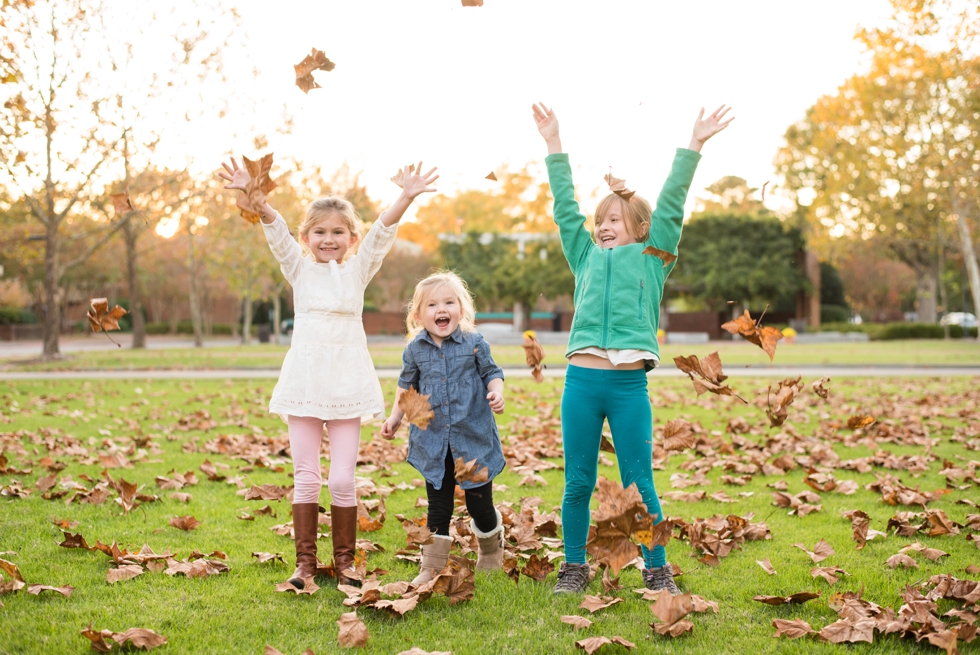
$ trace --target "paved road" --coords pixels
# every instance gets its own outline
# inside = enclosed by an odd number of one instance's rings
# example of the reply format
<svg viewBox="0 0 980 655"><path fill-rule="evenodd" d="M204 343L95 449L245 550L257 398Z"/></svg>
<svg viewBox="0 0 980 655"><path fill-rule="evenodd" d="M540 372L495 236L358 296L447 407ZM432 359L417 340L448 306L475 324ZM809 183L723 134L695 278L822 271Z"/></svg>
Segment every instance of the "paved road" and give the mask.
<svg viewBox="0 0 980 655"><path fill-rule="evenodd" d="M801 375L806 378L834 377L980 377L980 366L949 367L900 366L787 366L733 368L725 372L731 377L743 377L786 378ZM0 372L0 381L31 380L110 379L261 379L278 378L279 369L227 369L223 370L170 370L15 372ZM683 373L672 367L663 367L650 372L648 377L684 377ZM530 377L530 370L526 368L503 368L507 378L521 378ZM379 379L393 379L398 377L399 368L377 368ZM564 367L554 367L545 370L546 377L565 377Z"/></svg>

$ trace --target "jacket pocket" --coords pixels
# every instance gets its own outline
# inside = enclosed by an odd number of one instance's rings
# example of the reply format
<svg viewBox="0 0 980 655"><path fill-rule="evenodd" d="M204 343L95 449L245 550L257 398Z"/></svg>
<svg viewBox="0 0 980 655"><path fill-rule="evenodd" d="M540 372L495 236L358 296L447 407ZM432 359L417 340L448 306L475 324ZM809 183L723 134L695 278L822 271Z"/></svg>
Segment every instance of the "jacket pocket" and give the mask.
<svg viewBox="0 0 980 655"><path fill-rule="evenodd" d="M641 279L639 284L638 305L637 317L639 321L643 321L643 306L645 285L644 281Z"/></svg>

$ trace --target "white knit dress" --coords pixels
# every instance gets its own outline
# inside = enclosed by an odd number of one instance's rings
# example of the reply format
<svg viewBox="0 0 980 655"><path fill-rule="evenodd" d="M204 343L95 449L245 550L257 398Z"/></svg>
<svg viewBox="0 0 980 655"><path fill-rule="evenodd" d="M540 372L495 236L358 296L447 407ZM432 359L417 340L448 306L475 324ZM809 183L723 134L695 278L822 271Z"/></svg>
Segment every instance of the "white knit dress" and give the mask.
<svg viewBox="0 0 980 655"><path fill-rule="evenodd" d="M324 420L359 418L385 418L385 408L382 390L369 353L362 320L365 289L396 239L397 223L387 228L379 219L371 227L355 254L339 265L335 262L317 263L310 257L304 257L300 246L290 233L284 219L278 213L273 223L263 225L266 237L286 279L293 286L295 315L291 346L285 357L269 406L269 411L287 419L288 415L320 418Z"/></svg>

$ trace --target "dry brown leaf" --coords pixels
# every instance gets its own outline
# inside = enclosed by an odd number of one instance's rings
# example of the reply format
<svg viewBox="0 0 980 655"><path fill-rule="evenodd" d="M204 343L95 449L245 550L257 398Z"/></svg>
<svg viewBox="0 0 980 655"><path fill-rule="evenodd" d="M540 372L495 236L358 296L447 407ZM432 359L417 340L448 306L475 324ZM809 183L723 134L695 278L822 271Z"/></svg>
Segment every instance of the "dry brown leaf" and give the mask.
<svg viewBox="0 0 980 655"><path fill-rule="evenodd" d="M272 483L257 486L253 484L245 493L245 500L280 500L287 495L288 490Z"/></svg>
<svg viewBox="0 0 980 655"><path fill-rule="evenodd" d="M900 553L889 557L886 561L886 565L893 569L899 567L917 569L918 565L914 559L904 554Z"/></svg>
<svg viewBox="0 0 980 655"><path fill-rule="evenodd" d="M521 574L539 582L544 581L548 574L555 570L554 564L547 558L539 559L536 553L532 553L527 563L521 569Z"/></svg>
<svg viewBox="0 0 980 655"><path fill-rule="evenodd" d="M709 601L699 595L691 594L693 611L699 613L704 613L710 611L717 614L719 610L719 606L717 601Z"/></svg>
<svg viewBox="0 0 980 655"><path fill-rule="evenodd" d="M257 552L252 552L250 555L257 558L257 563L274 562L278 561L284 563L286 563L281 553Z"/></svg>
<svg viewBox="0 0 980 655"><path fill-rule="evenodd" d="M66 585L61 587L57 587L46 585L36 584L32 584L27 587L27 593L33 595L38 595L44 591L50 591L58 593L68 598L75 589L72 585Z"/></svg>
<svg viewBox="0 0 980 655"><path fill-rule="evenodd" d="M276 585L275 590L277 592L291 592L300 595L312 595L321 588L315 584L313 575L303 579L304 583L303 589L298 589L288 581Z"/></svg>
<svg viewBox="0 0 980 655"><path fill-rule="evenodd" d="M611 167L610 172L603 177L609 186L610 190L622 199L628 202L635 193L635 191L629 190L625 187L625 180L614 177L611 172Z"/></svg>
<svg viewBox="0 0 980 655"><path fill-rule="evenodd" d="M770 605L795 604L805 603L820 596L820 592L799 592L788 596L774 596L758 595L753 597L753 600L759 602Z"/></svg>
<svg viewBox="0 0 980 655"><path fill-rule="evenodd" d="M497 181L497 178L493 170L484 178L491 181Z"/></svg>
<svg viewBox="0 0 980 655"><path fill-rule="evenodd" d="M777 390L774 397L767 391L767 401L768 405L766 413L770 421L770 427L777 427L782 426L788 416L788 406L792 404L803 387L801 376L795 379L786 379L779 382Z"/></svg>
<svg viewBox="0 0 980 655"><path fill-rule="evenodd" d="M143 573L143 568L139 565L130 564L126 565L120 565L116 568L107 570L107 582L110 584L120 581L128 580L137 577Z"/></svg>
<svg viewBox="0 0 980 655"><path fill-rule="evenodd" d="M122 633L114 633L112 637L119 645L125 647L128 641L136 648L146 650L154 648L167 643L167 638L149 629L137 628L131 628Z"/></svg>
<svg viewBox="0 0 980 655"><path fill-rule="evenodd" d="M648 535L652 529L653 519L648 513L634 482L627 489L601 476L597 481L595 497L600 507L591 515L597 524L590 527L586 546L587 552L593 556L600 565L608 566L614 575L636 558L639 553L639 547L631 541L631 536Z"/></svg>
<svg viewBox="0 0 980 655"><path fill-rule="evenodd" d="M792 620L778 619L774 619L771 625L778 630L772 637L786 637L793 639L816 633L807 622L800 619Z"/></svg>
<svg viewBox="0 0 980 655"><path fill-rule="evenodd" d="M839 579L838 575L846 575L846 571L839 567L829 566L831 567L815 567L811 569L810 573L813 578L822 577L830 585L835 584Z"/></svg>
<svg viewBox="0 0 980 655"><path fill-rule="evenodd" d="M244 191L240 192L235 204L241 211L241 216L252 224L256 224L260 220L262 207L265 203L269 193L277 188L277 184L271 179L270 174L273 163L273 153L270 153L255 161L242 157L244 166L251 178Z"/></svg>
<svg viewBox="0 0 980 655"><path fill-rule="evenodd" d="M422 430L426 430L429 423L435 416L429 401L429 394L421 394L413 387L411 387L401 394L398 401L399 406L405 414L405 420Z"/></svg>
<svg viewBox="0 0 980 655"><path fill-rule="evenodd" d="M624 602L622 598L616 597L597 595L586 595L579 607L587 610L593 614L598 611L619 603Z"/></svg>
<svg viewBox="0 0 980 655"><path fill-rule="evenodd" d="M745 400L738 396L729 386L720 384L729 377L723 373L721 359L716 351L700 360L695 354L686 357L680 356L674 358L675 365L680 370L690 376L698 396L705 392L723 395L733 396L747 404Z"/></svg>
<svg viewBox="0 0 980 655"><path fill-rule="evenodd" d="M652 246L647 246L642 252L642 254L655 256L661 259L665 268L666 266L677 260L677 255L670 252L659 249Z"/></svg>
<svg viewBox="0 0 980 655"><path fill-rule="evenodd" d="M829 390L825 386L826 383L830 381L831 377L825 377L812 383L811 386L812 390L821 398L826 400L829 396Z"/></svg>
<svg viewBox="0 0 980 655"><path fill-rule="evenodd" d="M769 356L771 361L773 361L777 343L783 336L779 330L769 326L761 327L761 315L758 322L752 319L747 308L743 315L731 321L724 323L721 327L732 334L739 334L748 341L762 348Z"/></svg>
<svg viewBox="0 0 980 655"><path fill-rule="evenodd" d="M536 333L532 330L526 330L523 335L523 347L525 351L526 361L527 365L532 368L532 376L536 381L540 383L544 381L543 370L544 366L542 363L545 355L542 347L536 338Z"/></svg>
<svg viewBox="0 0 980 655"><path fill-rule="evenodd" d="M776 572L768 558L761 560L757 560L756 562L764 571L770 575L776 574Z"/></svg>
<svg viewBox="0 0 980 655"><path fill-rule="evenodd" d="M176 492L171 494L170 498L178 502L187 503L192 500L192 495L188 493L180 492Z"/></svg>
<svg viewBox="0 0 980 655"><path fill-rule="evenodd" d="M125 192L116 194L111 194L110 197L112 201L115 214L118 217L135 210L128 189Z"/></svg>
<svg viewBox="0 0 980 655"><path fill-rule="evenodd" d="M873 644L873 631L875 627L875 620L865 619L852 622L848 620L841 619L823 628L816 636L823 641L836 644L845 642L854 643L861 641Z"/></svg>
<svg viewBox="0 0 980 655"><path fill-rule="evenodd" d="M479 7L483 6L483 0L462 0L462 7Z"/></svg>
<svg viewBox="0 0 980 655"><path fill-rule="evenodd" d="M681 620L672 624L660 623L651 625L658 634L665 636L677 637L688 632L692 632L694 627L692 622L685 620Z"/></svg>
<svg viewBox="0 0 980 655"><path fill-rule="evenodd" d="M815 546L813 551L808 550L803 543L792 544L793 546L802 550L808 555L815 564L820 562L835 554L835 552L831 546L822 538Z"/></svg>
<svg viewBox="0 0 980 655"><path fill-rule="evenodd" d="M94 332L103 331L109 339L119 347L122 346L110 338L107 331L114 330L119 330L118 320L128 313L127 310L117 305L110 310L108 307L108 300L105 298L96 298L90 300L91 306L87 313L87 317Z"/></svg>
<svg viewBox="0 0 980 655"><path fill-rule="evenodd" d="M330 72L336 65L325 57L324 52L313 48L310 55L308 55L298 64L294 65L296 84L304 93L308 93L312 89L321 87L317 84L312 75L313 71L320 70Z"/></svg>
<svg viewBox="0 0 980 655"><path fill-rule="evenodd" d="M186 516L172 517L169 522L170 525L184 531L191 531L197 528L202 523L192 516L188 515Z"/></svg>
<svg viewBox="0 0 980 655"><path fill-rule="evenodd" d="M664 624L671 625L677 622L693 611L693 603L691 594L687 593L676 596L672 596L668 589L662 589L654 604L650 606L651 612Z"/></svg>
<svg viewBox="0 0 980 655"><path fill-rule="evenodd" d="M693 432L692 425L686 420L680 418L676 418L668 421L663 428L663 447L665 451L680 451L694 446L697 440L697 436Z"/></svg>
<svg viewBox="0 0 980 655"><path fill-rule="evenodd" d="M488 469L486 466L479 468L476 457L468 462L464 462L464 458L460 457L455 459L455 470L454 474L456 481L461 482L486 483L488 480Z"/></svg>
<svg viewBox="0 0 980 655"><path fill-rule="evenodd" d="M875 416L867 415L852 415L847 422L847 427L853 430L864 428L876 422Z"/></svg>
<svg viewBox="0 0 980 655"><path fill-rule="evenodd" d="M404 187L404 174L405 176L404 168L400 168L396 174L389 179L398 186L402 188ZM416 165L412 164L407 167L409 174L415 173Z"/></svg>
<svg viewBox="0 0 980 655"><path fill-rule="evenodd" d="M585 617L574 615L565 615L560 617L561 622L571 625L576 630L588 628L592 625L592 621Z"/></svg>

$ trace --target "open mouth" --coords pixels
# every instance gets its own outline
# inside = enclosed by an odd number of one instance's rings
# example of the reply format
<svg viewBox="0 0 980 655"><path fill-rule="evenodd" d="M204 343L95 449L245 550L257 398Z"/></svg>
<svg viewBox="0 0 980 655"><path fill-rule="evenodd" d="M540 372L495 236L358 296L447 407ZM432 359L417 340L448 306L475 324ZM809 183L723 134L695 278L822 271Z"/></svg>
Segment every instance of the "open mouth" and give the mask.
<svg viewBox="0 0 980 655"><path fill-rule="evenodd" d="M615 243L616 237L612 235L605 235L600 237L600 242L604 245Z"/></svg>
<svg viewBox="0 0 980 655"><path fill-rule="evenodd" d="M435 323L438 329L446 329L450 324L450 319L447 317L436 318Z"/></svg>

